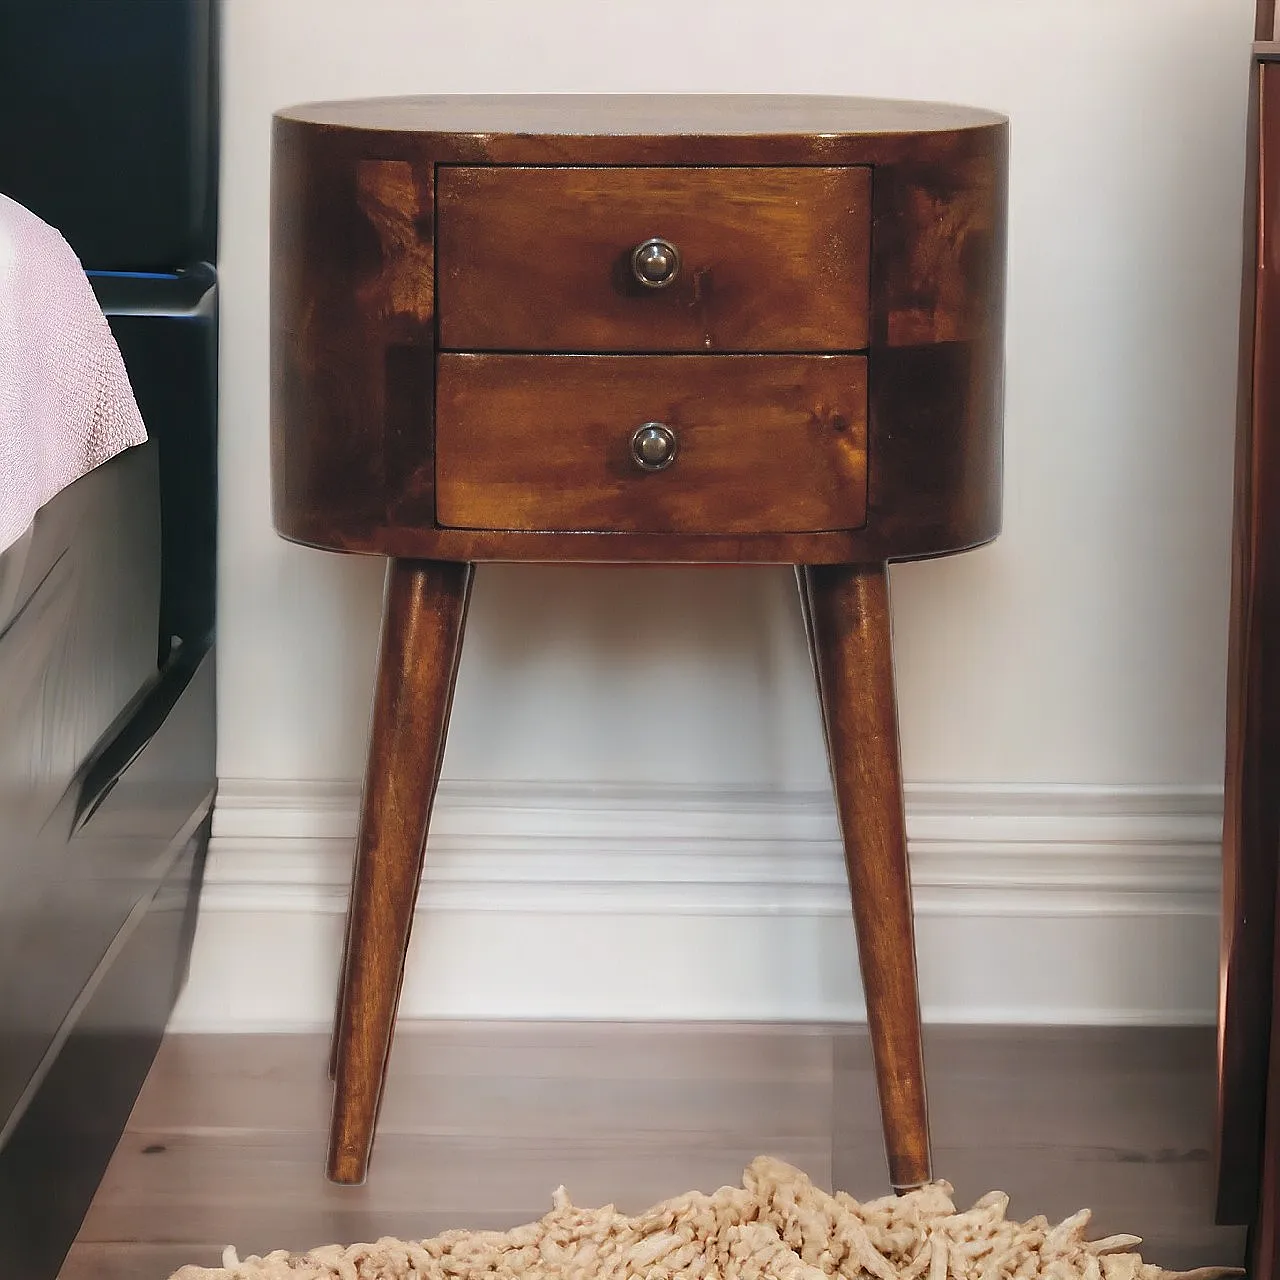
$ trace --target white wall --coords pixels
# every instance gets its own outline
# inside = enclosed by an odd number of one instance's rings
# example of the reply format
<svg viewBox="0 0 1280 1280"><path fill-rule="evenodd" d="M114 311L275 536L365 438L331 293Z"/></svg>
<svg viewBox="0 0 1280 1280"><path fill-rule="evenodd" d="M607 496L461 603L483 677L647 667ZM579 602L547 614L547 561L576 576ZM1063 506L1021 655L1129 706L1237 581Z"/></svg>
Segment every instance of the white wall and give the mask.
<svg viewBox="0 0 1280 1280"><path fill-rule="evenodd" d="M920 782L1202 789L1220 781L1244 118L1252 0L1099 0L1030 4L1025 0L793 0L783 7L754 0L542 0L467 0L226 0L222 261L223 296L220 775L237 780L355 779L362 766L381 582L380 563L293 548L273 537L268 509L267 332L269 122L272 108L307 99L407 92L628 91L810 92L952 99L1007 111L1012 130L1005 535L992 549L892 571L905 773ZM826 785L807 662L787 571L502 567L479 571L444 776L503 785L522 780L767 787L816 793ZM651 58L655 32L670 43Z"/></svg>
<svg viewBox="0 0 1280 1280"><path fill-rule="evenodd" d="M1249 0L1077 0L1067 5L1008 0L794 0L783 7L752 0L564 0L440 3L401 0L228 0L223 185L223 429L220 772L228 777L355 777L361 766L381 578L380 565L287 547L271 534L267 495L267 311L269 124L272 108L310 98L422 91L803 91L953 99L1005 110L1013 119L1005 537L989 551L895 571L893 586L907 776L946 781L1208 782L1220 777L1232 416ZM480 571L446 774L455 777L823 782L802 647L784 572L502 568ZM651 31L670 33L671 47L656 59L633 51Z"/></svg>

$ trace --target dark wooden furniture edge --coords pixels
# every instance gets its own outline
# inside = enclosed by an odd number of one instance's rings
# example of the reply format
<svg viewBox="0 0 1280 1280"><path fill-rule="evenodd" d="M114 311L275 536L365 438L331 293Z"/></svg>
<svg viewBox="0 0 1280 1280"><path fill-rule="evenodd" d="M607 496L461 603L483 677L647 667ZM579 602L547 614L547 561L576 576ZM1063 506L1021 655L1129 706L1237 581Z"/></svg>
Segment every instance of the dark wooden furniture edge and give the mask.
<svg viewBox="0 0 1280 1280"><path fill-rule="evenodd" d="M1262 257L1260 205L1279 189L1269 149L1280 136L1280 94L1265 95L1266 85L1277 76L1267 60L1254 58L1250 82L1235 469L1236 483L1232 560L1232 636L1229 652L1226 768L1225 772L1217 1171L1219 1221L1243 1224L1255 1220L1259 1196L1272 1002L1277 842L1280 837L1280 805L1268 776L1280 762L1280 704L1262 674L1280 664L1277 640L1267 619L1268 599L1275 599L1280 563L1274 519L1266 499L1280 479L1280 458L1271 428L1280 376L1280 323L1270 315L1276 305L1276 281Z"/></svg>
<svg viewBox="0 0 1280 1280"><path fill-rule="evenodd" d="M1275 35L1275 13L1276 7L1275 0L1257 0L1255 15L1255 40L1261 42L1272 42Z"/></svg>
<svg viewBox="0 0 1280 1280"><path fill-rule="evenodd" d="M171 868L105 968L70 1032L0 1152L0 1242L7 1272L24 1280L55 1280L120 1138L154 1058L187 972L211 824L211 798L194 831L182 838Z"/></svg>

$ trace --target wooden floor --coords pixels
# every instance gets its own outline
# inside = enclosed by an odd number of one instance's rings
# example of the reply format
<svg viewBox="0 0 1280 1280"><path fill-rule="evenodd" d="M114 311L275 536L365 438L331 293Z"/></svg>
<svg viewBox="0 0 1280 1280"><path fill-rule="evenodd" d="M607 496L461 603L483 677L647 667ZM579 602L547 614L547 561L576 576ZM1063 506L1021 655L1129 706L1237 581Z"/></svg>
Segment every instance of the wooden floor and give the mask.
<svg viewBox="0 0 1280 1280"><path fill-rule="evenodd" d="M361 1188L332 1187L321 1176L329 1087L324 1075L325 1043L319 1036L172 1037L166 1041L62 1275L64 1280L162 1280L185 1261L215 1265L225 1243L252 1252L395 1235L418 1238L454 1226L504 1227L542 1215L560 1182L580 1204L614 1203L634 1211L675 1192L735 1182L750 1158L765 1151L795 1162L819 1182L867 1198L887 1191L867 1042L857 1029L766 1026L452 1024L401 1029L369 1181ZM1214 1037L1208 1029L937 1029L927 1041L937 1174L953 1182L965 1202L996 1186L1011 1192L1015 1213L1065 1215L1086 1204L1095 1208L1098 1234L1124 1230L1144 1235L1146 1258L1174 1268L1240 1261L1243 1234L1211 1225Z"/></svg>

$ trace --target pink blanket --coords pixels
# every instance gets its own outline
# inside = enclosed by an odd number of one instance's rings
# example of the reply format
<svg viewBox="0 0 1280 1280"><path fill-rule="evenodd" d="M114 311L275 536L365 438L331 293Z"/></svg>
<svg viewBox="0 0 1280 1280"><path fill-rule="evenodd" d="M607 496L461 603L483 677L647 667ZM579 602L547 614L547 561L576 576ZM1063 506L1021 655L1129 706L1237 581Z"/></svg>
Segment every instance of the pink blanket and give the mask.
<svg viewBox="0 0 1280 1280"><path fill-rule="evenodd" d="M17 203L0 194L0 553L14 543L29 527L38 509L66 486L125 449L148 438L118 348L75 253L57 231Z"/></svg>

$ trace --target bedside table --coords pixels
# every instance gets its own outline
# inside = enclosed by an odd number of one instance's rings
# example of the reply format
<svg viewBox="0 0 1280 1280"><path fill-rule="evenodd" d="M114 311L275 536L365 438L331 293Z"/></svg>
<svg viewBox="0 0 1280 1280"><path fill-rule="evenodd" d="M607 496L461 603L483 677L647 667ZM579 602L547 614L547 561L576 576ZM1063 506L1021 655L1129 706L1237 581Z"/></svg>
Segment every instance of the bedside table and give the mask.
<svg viewBox="0 0 1280 1280"><path fill-rule="evenodd" d="M277 113L274 135L272 282L272 465L275 526L284 537L315 547L390 557L369 754L331 1066L336 1084L328 1173L338 1183L363 1181L371 1149L462 640L472 566L479 561L781 563L796 565L846 855L892 1185L907 1190L931 1179L885 562L964 550L992 539L999 529L1007 125L1001 116L965 108L832 97L510 97L388 99L311 105Z"/></svg>

